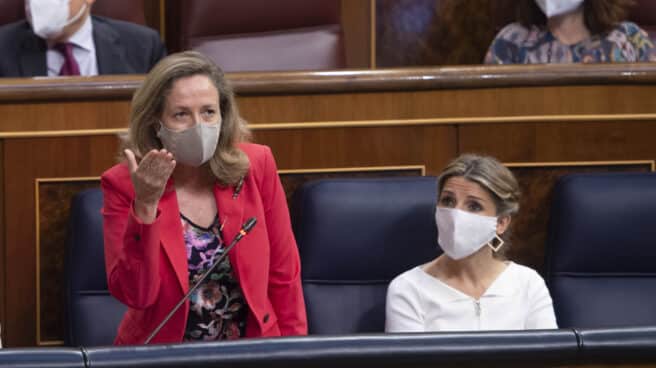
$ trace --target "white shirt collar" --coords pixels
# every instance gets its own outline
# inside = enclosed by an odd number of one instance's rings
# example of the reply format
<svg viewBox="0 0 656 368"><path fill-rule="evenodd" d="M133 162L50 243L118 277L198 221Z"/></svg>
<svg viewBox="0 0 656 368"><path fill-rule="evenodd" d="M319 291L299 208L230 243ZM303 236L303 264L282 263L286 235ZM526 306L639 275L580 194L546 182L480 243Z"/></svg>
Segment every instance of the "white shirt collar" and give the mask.
<svg viewBox="0 0 656 368"><path fill-rule="evenodd" d="M87 16L80 28L66 41L73 44L73 55L79 66L81 75L86 76L98 75L98 67L94 40L93 35L93 23L91 16ZM48 76L58 76L64 61L64 56L58 51L49 46L46 55L46 60L48 71Z"/></svg>
<svg viewBox="0 0 656 368"><path fill-rule="evenodd" d="M89 51L95 51L95 46L93 38L93 27L91 17L89 14L86 18L80 29L69 38L68 41L76 46Z"/></svg>
<svg viewBox="0 0 656 368"><path fill-rule="evenodd" d="M516 294L518 290L518 287L512 278L516 264L513 262L508 262L507 266L497 277L492 283L481 297L481 298L490 297L508 297ZM444 290L445 290L445 297L448 302L452 302L466 300L473 300L471 296L467 295L461 291L454 288L424 271L422 266L418 266L424 277L430 278L432 283L434 283Z"/></svg>

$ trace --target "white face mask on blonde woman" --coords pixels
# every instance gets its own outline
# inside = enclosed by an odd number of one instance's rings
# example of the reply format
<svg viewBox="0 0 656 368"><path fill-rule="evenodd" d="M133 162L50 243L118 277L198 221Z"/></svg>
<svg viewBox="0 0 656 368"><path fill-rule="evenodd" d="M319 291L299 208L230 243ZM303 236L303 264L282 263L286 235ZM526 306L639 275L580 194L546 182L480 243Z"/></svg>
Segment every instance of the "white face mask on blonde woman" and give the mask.
<svg viewBox="0 0 656 368"><path fill-rule="evenodd" d="M495 247L491 242L506 230L510 220L508 216L499 217L497 213L497 206L491 192L487 190L478 183L463 177L456 176L447 179L442 183L443 187L441 191L435 215L435 219L438 230L438 243L448 257L457 260L470 256L488 244L494 252L498 251L503 242L499 239L499 245Z"/></svg>
<svg viewBox="0 0 656 368"><path fill-rule="evenodd" d="M496 235L497 219L496 217L478 215L457 209L437 207L435 217L438 230L438 243L446 255L455 260L458 260L470 256L494 239Z"/></svg>

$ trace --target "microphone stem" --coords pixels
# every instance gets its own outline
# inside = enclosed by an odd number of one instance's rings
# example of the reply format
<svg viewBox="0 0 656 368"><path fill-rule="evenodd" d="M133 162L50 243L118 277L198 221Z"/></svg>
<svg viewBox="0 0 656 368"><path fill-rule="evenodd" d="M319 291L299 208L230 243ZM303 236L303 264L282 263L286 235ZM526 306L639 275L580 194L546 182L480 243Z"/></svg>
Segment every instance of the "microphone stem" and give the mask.
<svg viewBox="0 0 656 368"><path fill-rule="evenodd" d="M241 239L244 236L240 233L235 238L228 247L224 249L223 253L221 255L210 267L202 276L200 280L196 283L168 314L164 319L157 327L148 337L143 344L147 345L161 329L170 319L181 306L186 302L189 297L205 280L211 273L224 259L228 254L228 253Z"/></svg>

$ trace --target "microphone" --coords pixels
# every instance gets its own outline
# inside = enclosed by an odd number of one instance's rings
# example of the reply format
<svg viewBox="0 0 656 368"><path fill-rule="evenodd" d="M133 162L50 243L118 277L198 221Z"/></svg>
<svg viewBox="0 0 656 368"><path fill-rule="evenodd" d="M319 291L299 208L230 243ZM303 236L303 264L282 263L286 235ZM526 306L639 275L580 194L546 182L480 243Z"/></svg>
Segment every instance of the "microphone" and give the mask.
<svg viewBox="0 0 656 368"><path fill-rule="evenodd" d="M243 225L228 247L226 247L221 255L209 268L202 276L201 278L174 307L164 319L152 332L145 341L145 345L149 344L154 337L189 297L206 279L211 273L225 258L230 250L245 236L250 232L257 222L256 217L250 217Z"/></svg>

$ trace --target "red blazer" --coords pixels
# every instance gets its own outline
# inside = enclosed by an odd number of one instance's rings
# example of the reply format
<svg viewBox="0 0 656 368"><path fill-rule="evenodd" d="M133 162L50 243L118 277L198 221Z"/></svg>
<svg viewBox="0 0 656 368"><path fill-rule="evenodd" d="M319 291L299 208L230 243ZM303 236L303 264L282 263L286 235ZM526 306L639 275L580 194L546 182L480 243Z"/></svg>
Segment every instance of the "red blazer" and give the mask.
<svg viewBox="0 0 656 368"><path fill-rule="evenodd" d="M300 263L296 243L292 233L286 200L269 147L243 143L240 147L250 158L250 168L238 196L234 199L235 187L215 186L214 192L226 242L231 242L244 222L251 217L256 217L257 225L229 252L229 258L249 308L246 326L246 337L293 335L307 334L305 307L300 281ZM159 203L156 220L151 224L142 224L131 209L135 195L127 165L123 163L111 168L102 175L105 259L109 289L112 295L129 307L119 327L115 344L141 344L189 289L188 264L176 194L171 178ZM182 341L190 306L186 302L152 340L156 343L174 343Z"/></svg>

